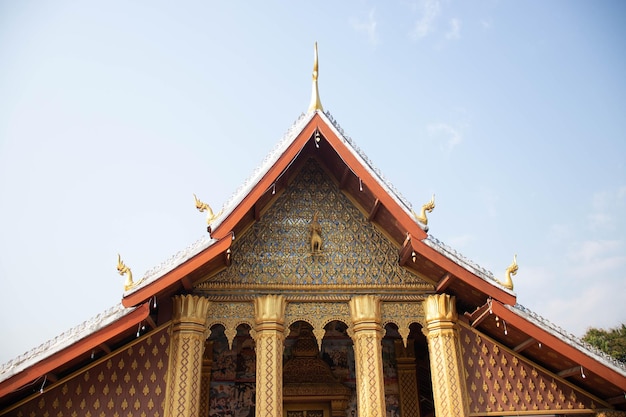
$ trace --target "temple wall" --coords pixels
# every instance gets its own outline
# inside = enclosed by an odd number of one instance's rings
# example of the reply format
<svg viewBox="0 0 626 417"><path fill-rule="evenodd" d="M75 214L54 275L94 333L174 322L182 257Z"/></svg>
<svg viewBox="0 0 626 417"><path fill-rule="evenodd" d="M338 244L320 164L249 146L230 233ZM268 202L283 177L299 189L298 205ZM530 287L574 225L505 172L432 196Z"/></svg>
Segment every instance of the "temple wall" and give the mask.
<svg viewBox="0 0 626 417"><path fill-rule="evenodd" d="M169 338L166 327L157 330L141 337L127 346L100 359L96 360L94 365L67 378L63 378L47 387L43 394L36 393L28 400L4 415L20 417L72 417L76 416L95 417L162 417L167 371Z"/></svg>
<svg viewBox="0 0 626 417"><path fill-rule="evenodd" d="M561 414L592 412L605 406L592 396L574 385L542 368L466 325L461 325L460 332L464 369L470 403L470 411L472 415L484 415L488 413L509 413L513 412L526 414L531 412Z"/></svg>

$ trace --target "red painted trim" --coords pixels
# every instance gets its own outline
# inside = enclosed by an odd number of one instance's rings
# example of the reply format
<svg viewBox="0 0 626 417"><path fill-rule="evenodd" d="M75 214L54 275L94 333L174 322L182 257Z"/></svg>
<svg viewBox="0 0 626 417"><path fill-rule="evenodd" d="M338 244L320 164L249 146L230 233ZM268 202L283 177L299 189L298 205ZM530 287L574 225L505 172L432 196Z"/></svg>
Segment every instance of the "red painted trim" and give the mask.
<svg viewBox="0 0 626 417"><path fill-rule="evenodd" d="M516 305L516 297L509 293L491 284L462 267L424 243L415 239L411 239L413 250L432 262L440 266L450 273L488 296L505 304Z"/></svg>
<svg viewBox="0 0 626 417"><path fill-rule="evenodd" d="M622 390L626 392L626 377L620 374L611 368L606 366L583 352L575 348L555 335L540 328L507 308L499 302L494 300L492 303L492 312L502 319L528 336L558 352L573 362L582 366L585 370L595 374L618 387Z"/></svg>
<svg viewBox="0 0 626 417"><path fill-rule="evenodd" d="M90 351L105 343L122 332L137 325L148 317L150 310L149 304L147 302L125 316L92 334L76 342L70 346L42 360L0 383L0 398L15 391L50 372L81 355Z"/></svg>
<svg viewBox="0 0 626 417"><path fill-rule="evenodd" d="M352 171L362 180L375 196L390 212L405 230L418 239L424 239L427 235L406 212L387 192L368 171L333 131L333 130L317 112L285 151L257 184L223 222L212 232L212 236L219 239L227 235L255 203L271 186L301 150L314 133L317 128L327 141Z"/></svg>
<svg viewBox="0 0 626 417"><path fill-rule="evenodd" d="M156 280L136 291L126 296L122 300L122 304L126 307L130 307L144 302L154 295L166 289L173 284L183 279L189 274L225 251L229 248L232 242L232 238L229 233L228 235L185 262Z"/></svg>
<svg viewBox="0 0 626 417"><path fill-rule="evenodd" d="M312 121L316 123L316 126L329 143L347 165L362 181L379 201L384 205L400 226L416 239L424 239L428 235L418 225L396 201L383 187L379 182L336 135L331 128L317 113Z"/></svg>
<svg viewBox="0 0 626 417"><path fill-rule="evenodd" d="M272 185L306 144L315 131L316 127L315 121L320 117L316 114L312 118L279 158L254 187L232 211L225 220L223 220L211 234L213 238L222 239L234 229L236 225L260 198Z"/></svg>

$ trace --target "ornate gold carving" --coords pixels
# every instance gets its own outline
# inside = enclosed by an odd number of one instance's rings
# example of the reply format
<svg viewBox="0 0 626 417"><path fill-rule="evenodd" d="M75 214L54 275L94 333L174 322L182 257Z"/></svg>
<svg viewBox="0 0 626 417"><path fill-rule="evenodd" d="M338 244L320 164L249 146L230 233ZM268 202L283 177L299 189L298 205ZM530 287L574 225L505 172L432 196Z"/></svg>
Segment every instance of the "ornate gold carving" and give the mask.
<svg viewBox="0 0 626 417"><path fill-rule="evenodd" d="M203 329L206 327L207 315L210 306L210 302L204 297L193 295L181 295L173 297L173 314L172 321L174 326L185 326L186 323L200 325Z"/></svg>
<svg viewBox="0 0 626 417"><path fill-rule="evenodd" d="M255 319L257 324L265 322L274 322L280 324L284 324L284 316L286 304L284 296L280 295L267 295L255 298Z"/></svg>
<svg viewBox="0 0 626 417"><path fill-rule="evenodd" d="M363 323L377 323L380 327L381 323L381 309L379 296L371 295L354 296L349 302L351 318L353 323L355 326Z"/></svg>
<svg viewBox="0 0 626 417"><path fill-rule="evenodd" d="M131 289L135 286L139 284L141 280L137 282L138 283L133 282L132 271L121 259L120 253L119 255L118 253L117 271L122 276L126 274L126 280L124 284L124 290L127 291Z"/></svg>
<svg viewBox="0 0 626 417"><path fill-rule="evenodd" d="M211 328L214 324L220 324L224 326L230 350L231 349L234 338L236 335L236 328L241 324L247 324L251 330L254 329L254 305L250 303L219 302L221 303L212 303L211 307L208 313L208 321L207 328Z"/></svg>
<svg viewBox="0 0 626 417"><path fill-rule="evenodd" d="M383 383L382 352L381 344L382 336L380 301L378 297L370 295L354 296L349 302L351 319L353 324L353 332L352 336L354 343L357 397L359 414L371 417L383 417L385 413L385 400Z"/></svg>
<svg viewBox="0 0 626 417"><path fill-rule="evenodd" d="M198 415L200 408L200 391L202 384L202 371L203 355L207 329L206 325L209 302L206 298L192 295L182 295L173 297L173 317L171 331L171 340L169 360L169 370L164 413L166 417L184 415Z"/></svg>
<svg viewBox="0 0 626 417"><path fill-rule="evenodd" d="M312 92L310 105L308 111L323 110L323 108L319 97L318 84L318 57L317 42L315 42L314 51L314 63L312 77L313 82L312 83Z"/></svg>
<svg viewBox="0 0 626 417"><path fill-rule="evenodd" d="M412 211L412 213L415 219L419 222L425 225L429 224L428 223L428 219L426 213L431 213L435 207L435 196L434 193L430 201L422 206L421 210L419 215Z"/></svg>
<svg viewBox="0 0 626 417"><path fill-rule="evenodd" d="M201 212L207 212L207 225L211 225L215 219L221 215L222 211L221 211L216 214L215 215L212 209L208 204L203 202L199 200L195 194L194 193L195 207Z"/></svg>
<svg viewBox="0 0 626 417"><path fill-rule="evenodd" d="M264 388L257 390L257 397L256 406L258 415L281 416L283 403L282 392L282 378L283 374L282 365L282 357L284 342L284 325L286 301L282 295L266 295L255 298L256 349L257 367L256 382L258 387Z"/></svg>
<svg viewBox="0 0 626 417"><path fill-rule="evenodd" d="M437 294L435 295L428 296L424 303L424 309L427 322L440 321L456 321L458 317L455 304L455 297L447 294Z"/></svg>
<svg viewBox="0 0 626 417"><path fill-rule="evenodd" d="M314 212L313 218L309 226L311 252L311 254L315 254L322 251L322 243L323 243L321 234L322 230L321 226L318 220L318 214Z"/></svg>
<svg viewBox="0 0 626 417"><path fill-rule="evenodd" d="M497 280L499 284L511 290L513 289L513 285L512 276L516 275L516 274L518 270L518 266L515 254L512 263L508 266L505 272L505 278L504 282Z"/></svg>
<svg viewBox="0 0 626 417"><path fill-rule="evenodd" d="M431 295L426 300L424 304L427 324L426 334L428 342L435 408L436 414L454 417L466 416L469 411L469 402L462 365L460 337L457 322L457 315L454 297L447 294Z"/></svg>
<svg viewBox="0 0 626 417"><path fill-rule="evenodd" d="M315 159L310 159L269 209L243 234L232 245L232 265L211 278L197 288L214 290L245 289L268 292L284 288L314 290L331 292L342 291L354 293L354 289L381 289L388 285L417 292L432 291L433 286L398 265L398 248L392 244L384 234L373 226L367 219L339 189ZM311 257L311 240L308 226L315 213L324 213L318 220L323 231L323 252Z"/></svg>
<svg viewBox="0 0 626 417"><path fill-rule="evenodd" d="M382 321L382 326L384 327L389 323L394 323L398 327L398 331L401 335L404 346L407 346L407 342L410 331L410 325L413 323L419 323L422 327L426 326L423 304L422 302L408 303L397 302L395 303L381 303Z"/></svg>
<svg viewBox="0 0 626 417"><path fill-rule="evenodd" d="M313 328L313 333L315 336L320 349L321 343L325 333L324 327L333 320L342 321L347 324L349 320L349 311L347 303L288 303L286 308L285 317L286 326L287 328L297 321L304 321L310 324Z"/></svg>

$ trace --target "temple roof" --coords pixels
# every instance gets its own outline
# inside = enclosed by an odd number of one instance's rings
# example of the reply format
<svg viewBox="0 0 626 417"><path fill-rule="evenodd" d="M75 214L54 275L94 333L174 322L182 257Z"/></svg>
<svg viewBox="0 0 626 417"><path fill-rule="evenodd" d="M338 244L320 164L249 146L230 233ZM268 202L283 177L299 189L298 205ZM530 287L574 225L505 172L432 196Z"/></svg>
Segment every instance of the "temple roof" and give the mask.
<svg viewBox="0 0 626 417"><path fill-rule="evenodd" d="M253 173L223 206L208 227L209 234L150 270L125 293L120 304L5 364L0 369L0 398L13 395L22 388L33 384L60 368L66 371L84 366L96 350L108 345L120 346L132 339L141 329L141 322L150 321L151 305L158 300L168 299L175 294L192 291L195 285L214 272L229 266L229 253L232 243L260 218L260 213L275 201L273 195L285 187L290 178L305 161L312 157L316 158L341 189L364 213L369 221L376 224L398 249L398 263L432 285L436 293L447 293L455 295L462 320L512 350L592 392L597 381L610 383L605 393L616 397L626 390L626 365L614 360L518 304L515 293L501 284L491 273L427 233L426 223L418 220L411 205L382 174L337 123L330 113L322 110L317 89L317 67L315 67L311 109L299 117ZM569 372L573 364L581 368L581 376ZM499 323L505 322L504 333Z"/></svg>

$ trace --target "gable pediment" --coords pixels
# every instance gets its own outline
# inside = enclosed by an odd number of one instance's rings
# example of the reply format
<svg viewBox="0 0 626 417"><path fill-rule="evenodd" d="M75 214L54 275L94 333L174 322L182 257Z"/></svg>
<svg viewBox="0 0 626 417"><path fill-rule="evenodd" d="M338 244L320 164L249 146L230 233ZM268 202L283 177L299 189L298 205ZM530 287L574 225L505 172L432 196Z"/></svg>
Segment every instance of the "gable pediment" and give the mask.
<svg viewBox="0 0 626 417"><path fill-rule="evenodd" d="M261 216L232 246L230 266L197 286L197 290L223 289L227 287L323 289L344 290L367 289L420 292L433 291L432 285L411 272L398 265L398 250L382 232L374 226L349 198L343 193L315 158L309 158L290 183ZM310 225L315 214L318 218L318 222L321 227L322 247L318 252L311 249Z"/></svg>

